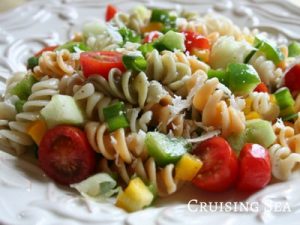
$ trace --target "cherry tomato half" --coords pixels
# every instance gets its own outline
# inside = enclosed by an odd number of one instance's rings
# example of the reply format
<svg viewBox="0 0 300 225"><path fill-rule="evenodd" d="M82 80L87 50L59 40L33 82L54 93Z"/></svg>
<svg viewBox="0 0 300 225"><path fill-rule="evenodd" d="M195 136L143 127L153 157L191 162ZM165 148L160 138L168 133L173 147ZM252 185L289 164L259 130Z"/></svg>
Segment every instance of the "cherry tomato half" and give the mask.
<svg viewBox="0 0 300 225"><path fill-rule="evenodd" d="M36 53L35 54L34 56L36 57L40 56L43 52L48 51L53 51L54 50L59 46L57 45L53 46L48 46L42 49Z"/></svg>
<svg viewBox="0 0 300 225"><path fill-rule="evenodd" d="M219 192L223 191L227 189L234 184L237 177L238 171L238 163L237 158L235 154L228 143L224 138L220 137L214 137L200 143L194 151L193 153L200 158L203 162L203 166L199 172L196 176L192 181L192 183L201 189L214 192Z"/></svg>
<svg viewBox="0 0 300 225"><path fill-rule="evenodd" d="M239 172L237 186L238 190L252 192L260 189L266 186L270 182L271 176L271 166L269 152L265 148L260 145L256 144L251 144L247 143L249 144L245 144L239 155Z"/></svg>
<svg viewBox="0 0 300 225"><path fill-rule="evenodd" d="M110 4L108 4L106 8L106 12L105 16L106 22L110 21L115 15L117 12L118 11L116 7Z"/></svg>
<svg viewBox="0 0 300 225"><path fill-rule="evenodd" d="M185 35L185 42L186 50L192 53L193 50L199 50L210 49L210 44L208 39L202 35L198 34L194 32L188 32L186 31L182 33Z"/></svg>
<svg viewBox="0 0 300 225"><path fill-rule="evenodd" d="M256 92L263 92L268 93L269 91L266 85L262 82L259 84L258 84L254 90Z"/></svg>
<svg viewBox="0 0 300 225"><path fill-rule="evenodd" d="M84 52L80 54L80 63L85 77L88 77L95 74L100 75L107 79L108 77L109 71L113 68L117 68L124 72L125 71L125 67L122 62L122 54L117 52L107 51L101 51L97 52Z"/></svg>
<svg viewBox="0 0 300 225"><path fill-rule="evenodd" d="M85 179L93 173L95 169L96 165L96 153L92 149L89 144L84 132L78 128L70 126L65 125L61 125L48 130L44 136L40 144L38 156L39 158L39 165L48 176L58 183L66 185L79 182Z"/></svg>
<svg viewBox="0 0 300 225"><path fill-rule="evenodd" d="M285 74L284 81L285 86L289 88L291 92L299 92L300 90L300 64L296 64Z"/></svg>

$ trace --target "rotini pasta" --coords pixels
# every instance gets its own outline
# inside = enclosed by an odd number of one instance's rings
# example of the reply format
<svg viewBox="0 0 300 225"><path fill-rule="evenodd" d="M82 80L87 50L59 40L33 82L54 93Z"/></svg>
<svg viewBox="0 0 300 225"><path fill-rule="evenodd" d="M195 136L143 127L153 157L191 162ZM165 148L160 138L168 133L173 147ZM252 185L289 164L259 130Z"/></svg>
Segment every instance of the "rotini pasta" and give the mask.
<svg viewBox="0 0 300 225"><path fill-rule="evenodd" d="M245 118L243 113L239 110L231 106L228 107L225 101L222 99L223 95L223 91L216 89L219 83L217 79L214 78L209 80L201 87L197 91L193 99L193 107L202 113L202 121L204 125L216 127L217 129L221 129L222 135L226 137L230 134L235 133L240 133L245 127Z"/></svg>
<svg viewBox="0 0 300 225"><path fill-rule="evenodd" d="M192 74L199 70L206 72L208 71L209 67L208 65L202 62L198 61L195 57L187 56L180 52L176 52L164 51L161 56L158 51L154 50L148 55L147 59L148 65L146 73L150 80L154 80L161 81L161 83L167 86L171 90L175 92L180 92L180 91Z"/></svg>
<svg viewBox="0 0 300 225"><path fill-rule="evenodd" d="M66 75L70 76L71 75L76 71L78 64L78 59L74 58L74 54L73 56L68 50L64 49L63 49L53 52L54 51L49 51L43 52L39 59L39 64L33 70L33 71L37 77L50 76L48 77L60 78Z"/></svg>
<svg viewBox="0 0 300 225"><path fill-rule="evenodd" d="M100 163L102 171L111 172L117 172L125 183L129 183L131 177L134 175L141 177L144 182L153 184L158 191L158 196L164 196L169 195L173 193L177 190L179 185L177 180L175 180L174 173L174 165L170 164L162 168L158 168L153 158L150 157L145 161L143 163L142 159L138 158L135 159L132 164L129 165L124 163L122 160L117 163L113 164L113 167L109 166L107 161L103 159Z"/></svg>
<svg viewBox="0 0 300 225"><path fill-rule="evenodd" d="M279 85L283 75L281 68L276 68L276 67L272 61L266 59L266 57L262 54L258 52L256 53L255 53L253 57L252 56L249 62L255 68L259 75L262 81L266 84L270 86L274 86Z"/></svg>

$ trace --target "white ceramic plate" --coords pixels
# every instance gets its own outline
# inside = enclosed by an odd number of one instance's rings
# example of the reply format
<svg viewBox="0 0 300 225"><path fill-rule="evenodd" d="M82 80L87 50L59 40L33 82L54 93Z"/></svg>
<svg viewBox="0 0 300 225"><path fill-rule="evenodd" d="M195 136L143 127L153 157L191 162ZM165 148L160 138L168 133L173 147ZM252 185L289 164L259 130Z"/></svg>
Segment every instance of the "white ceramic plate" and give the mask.
<svg viewBox="0 0 300 225"><path fill-rule="evenodd" d="M139 212L128 214L113 206L112 202L102 203L97 203L84 200L74 191L57 186L42 174L39 168L23 159L18 159L0 150L0 224L44 225L63 224L71 225L88 224L157 224L161 225L180 224L258 224L299 224L300 208L300 196L299 191L300 183L299 174L295 174L290 181L271 185L259 192L251 196L242 196L232 192L217 194L211 194L203 193L192 187L186 186L179 193L159 201L155 206ZM258 28L263 31L271 32L281 42L285 42L289 39L300 40L300 19L299 8L284 1L276 0L269 1L263 0L233 1L185 0L136 1L120 0L116 1L96 0L54 0L50 1L32 0L29 3L11 11L0 15L0 90L3 90L5 80L12 72L25 70L24 61L33 53L45 45L61 43L70 38L73 32L80 29L83 22L94 17L103 18L105 7L108 2L123 10L127 10L140 3L152 6L170 8L184 8L202 13L213 11L223 14L233 19L236 24L253 28ZM249 203L257 203L261 210L252 212L200 212L199 205L188 208L188 202L193 199L205 202L224 202L245 201ZM277 205L287 204L291 212L275 212L274 208L267 210Z"/></svg>

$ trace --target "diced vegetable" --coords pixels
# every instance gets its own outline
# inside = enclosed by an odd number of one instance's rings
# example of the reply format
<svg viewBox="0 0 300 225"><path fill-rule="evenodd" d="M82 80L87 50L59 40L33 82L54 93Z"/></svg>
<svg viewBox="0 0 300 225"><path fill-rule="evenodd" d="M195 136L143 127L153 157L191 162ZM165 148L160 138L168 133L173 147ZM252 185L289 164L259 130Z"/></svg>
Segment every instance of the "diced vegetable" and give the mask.
<svg viewBox="0 0 300 225"><path fill-rule="evenodd" d="M180 159L182 155L190 151L191 149L191 144L188 143L186 139L178 138L171 138L164 134L157 132L149 132L146 134L145 145L146 147L150 156L152 156L158 165L163 166L164 166L171 163L175 163Z"/></svg>
<svg viewBox="0 0 300 225"><path fill-rule="evenodd" d="M34 56L36 57L40 57L38 56L42 55L43 52L48 51L53 51L59 46L57 45L53 46L49 46L45 47L36 53L35 54Z"/></svg>
<svg viewBox="0 0 300 225"><path fill-rule="evenodd" d="M152 193L139 177L132 179L126 189L118 195L116 202L116 206L122 208L128 212L132 212L140 210L148 206L153 202L154 196Z"/></svg>
<svg viewBox="0 0 300 225"><path fill-rule="evenodd" d="M10 90L10 93L19 97L19 99L23 100L27 100L31 93L31 88L33 84L37 82L37 81L34 76L30 75L28 76L27 76L14 87Z"/></svg>
<svg viewBox="0 0 300 225"><path fill-rule="evenodd" d="M150 20L150 22L158 22L163 24L164 26L162 30L165 33L171 30L174 30L176 26L176 17L171 15L170 15L169 11L161 9L153 9L152 12Z"/></svg>
<svg viewBox="0 0 300 225"><path fill-rule="evenodd" d="M293 113L295 114L291 114L287 116L283 117L282 118L283 121L287 121L294 120L298 118L298 113Z"/></svg>
<svg viewBox="0 0 300 225"><path fill-rule="evenodd" d="M41 114L43 118L44 118L46 122L48 127L51 128L57 125L63 124L78 125L82 125L84 122L84 116L78 105L76 103L73 97L65 95L57 95L53 96L50 102L41 110Z"/></svg>
<svg viewBox="0 0 300 225"><path fill-rule="evenodd" d="M211 49L210 60L209 59L210 64L213 69L223 69L227 68L228 64L233 63L243 63L245 59L254 48L248 43L244 41L237 41L231 36L225 36L218 38L218 39L213 45Z"/></svg>
<svg viewBox="0 0 300 225"><path fill-rule="evenodd" d="M71 41L69 42L68 42L62 45L55 49L55 50L59 50L66 49L70 51L72 53L80 51L87 51L91 50L88 46L81 42L75 42Z"/></svg>
<svg viewBox="0 0 300 225"><path fill-rule="evenodd" d="M240 64L232 63L234 64L229 64L227 69L226 71L228 75L228 81L229 87L232 92L237 95L246 95L252 92L257 85L261 82L259 75L253 67L253 66L245 64Z"/></svg>
<svg viewBox="0 0 300 225"><path fill-rule="evenodd" d="M175 169L175 179L178 180L190 181L196 176L198 172L201 168L203 164L201 160L198 158L190 154L186 153L181 158L177 163Z"/></svg>
<svg viewBox="0 0 300 225"><path fill-rule="evenodd" d="M183 34L181 33L176 32L172 31L168 31L166 34L161 37L155 42L154 47L158 49L159 51L166 50L174 51L175 50L185 51L185 43L184 45L185 38Z"/></svg>
<svg viewBox="0 0 300 225"><path fill-rule="evenodd" d="M125 107L123 102L118 102L103 109L104 118L108 125L109 131L112 132L120 128L125 128L129 126L129 123L125 114Z"/></svg>
<svg viewBox="0 0 300 225"><path fill-rule="evenodd" d="M147 53L151 52L155 49L154 48L152 43L147 43L142 45L137 49L142 52L143 56L146 57Z"/></svg>
<svg viewBox="0 0 300 225"><path fill-rule="evenodd" d="M75 190L79 191L82 196L96 200L100 201L105 199L114 195L120 191L120 188L115 186L117 186L117 182L108 174L104 173L98 173L80 182L81 183L72 184L71 187L77 189Z"/></svg>
<svg viewBox="0 0 300 225"><path fill-rule="evenodd" d="M279 104L280 109L284 109L290 106L293 106L295 102L288 88L284 87L282 88L281 88L274 93L274 95L276 99L278 106Z"/></svg>
<svg viewBox="0 0 300 225"><path fill-rule="evenodd" d="M27 69L32 69L38 65L39 63L39 58L34 56L30 57L27 61Z"/></svg>
<svg viewBox="0 0 300 225"><path fill-rule="evenodd" d="M96 166L96 152L92 150L85 133L83 131L76 127L65 125L59 125L47 131L42 140L39 147L39 151L38 155L39 159L39 165L47 175L59 184L67 185L80 182L92 175Z"/></svg>
<svg viewBox="0 0 300 225"><path fill-rule="evenodd" d="M38 146L39 145L43 137L47 131L48 128L44 120L39 120L32 122L29 127L27 131L27 132L35 142Z"/></svg>
<svg viewBox="0 0 300 225"><path fill-rule="evenodd" d="M284 85L289 88L291 92L299 92L300 90L300 64L297 64L295 65L287 71L284 77Z"/></svg>
<svg viewBox="0 0 300 225"><path fill-rule="evenodd" d="M265 120L259 119L252 119L254 120L250 120L246 121L246 128L245 130L247 138L246 138L248 143L256 143L261 145L266 148L273 144L276 139L276 136L272 128L272 126L270 122Z"/></svg>
<svg viewBox="0 0 300 225"><path fill-rule="evenodd" d="M84 52L80 54L80 63L85 77L88 77L92 75L98 75L102 76L106 79L108 79L108 75L111 69L113 68L117 68L123 72L125 71L125 68L122 62L122 54L117 52L109 51L101 51L97 52Z"/></svg>
<svg viewBox="0 0 300 225"><path fill-rule="evenodd" d="M23 105L25 104L26 100L19 100L21 99L17 100L15 103L15 106L16 110L18 113L23 112Z"/></svg>
<svg viewBox="0 0 300 225"><path fill-rule="evenodd" d="M218 78L219 82L220 82L225 85L228 86L228 73L227 75L226 71L222 70L216 70L210 69L207 74L208 78L210 79L214 77Z"/></svg>
<svg viewBox="0 0 300 225"><path fill-rule="evenodd" d="M142 32L145 33L158 31L162 31L163 29L163 24L159 22L150 22L149 24L144 27L142 27Z"/></svg>
<svg viewBox="0 0 300 225"><path fill-rule="evenodd" d="M231 136L227 138L230 144L238 154L240 150L241 150L245 143L254 143L259 144L266 148L267 148L272 144L273 144L276 139L276 136L272 128L272 126L270 122L265 120L259 119L253 119L251 120L247 120L246 123L246 128L242 133L238 134L231 135Z"/></svg>
<svg viewBox="0 0 300 225"><path fill-rule="evenodd" d="M278 65L284 58L284 57L281 51L271 42L263 37L258 35L255 39L254 44L258 49L259 51L263 52L266 56L266 58L274 62L275 65Z"/></svg>
<svg viewBox="0 0 300 225"><path fill-rule="evenodd" d="M266 85L262 82L259 84L258 84L254 90L254 92L263 92L268 93L269 91Z"/></svg>
<svg viewBox="0 0 300 225"><path fill-rule="evenodd" d="M194 32L188 32L186 31L182 33L185 35L185 42L186 50L190 52L192 54L194 54L194 51L206 49L210 49L210 44L208 39L202 35Z"/></svg>
<svg viewBox="0 0 300 225"><path fill-rule="evenodd" d="M300 56L300 43L295 41L293 41L293 42L289 44L288 49L288 56L291 57L295 57Z"/></svg>
<svg viewBox="0 0 300 225"><path fill-rule="evenodd" d="M114 17L117 12L118 11L116 7L110 4L108 4L106 8L106 12L105 17L106 22L108 22Z"/></svg>
<svg viewBox="0 0 300 225"><path fill-rule="evenodd" d="M126 69L136 71L145 71L147 67L147 62L143 56L129 55L125 55L122 57L122 61L126 68Z"/></svg>
<svg viewBox="0 0 300 225"><path fill-rule="evenodd" d="M260 114L255 111L251 111L253 112L249 112L249 113L245 115L246 119L246 120L259 119L261 118Z"/></svg>
<svg viewBox="0 0 300 225"><path fill-rule="evenodd" d="M119 29L119 32L123 39L123 44L125 44L127 42L140 43L141 41L141 36L139 35L134 31L125 27L123 27Z"/></svg>

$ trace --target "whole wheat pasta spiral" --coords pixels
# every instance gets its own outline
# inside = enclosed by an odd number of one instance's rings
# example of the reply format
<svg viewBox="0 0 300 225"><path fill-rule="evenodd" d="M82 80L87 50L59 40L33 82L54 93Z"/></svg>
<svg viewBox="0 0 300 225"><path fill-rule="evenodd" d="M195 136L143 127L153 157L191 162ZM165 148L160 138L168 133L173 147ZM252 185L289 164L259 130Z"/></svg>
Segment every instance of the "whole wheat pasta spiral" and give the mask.
<svg viewBox="0 0 300 225"><path fill-rule="evenodd" d="M73 58L75 57L68 50L64 49L57 51L47 51L43 52L39 59L39 63L33 70L37 77L50 76L48 77L60 78L66 75L70 76L71 75L75 72L78 66L78 60Z"/></svg>
<svg viewBox="0 0 300 225"><path fill-rule="evenodd" d="M238 133L242 132L245 128L245 118L243 113L239 110L231 106L227 106L227 103L222 99L224 94L222 90L216 90L217 86L218 86L219 82L215 77L211 79L206 81L206 83L198 89L193 99L193 106L197 111L202 113L202 123L206 126L212 126L222 131L222 135L226 137L227 136L233 133Z"/></svg>

